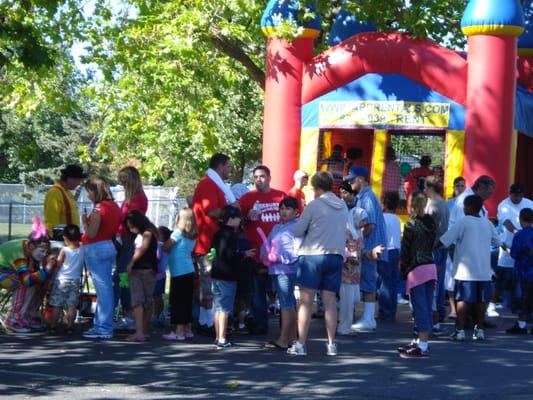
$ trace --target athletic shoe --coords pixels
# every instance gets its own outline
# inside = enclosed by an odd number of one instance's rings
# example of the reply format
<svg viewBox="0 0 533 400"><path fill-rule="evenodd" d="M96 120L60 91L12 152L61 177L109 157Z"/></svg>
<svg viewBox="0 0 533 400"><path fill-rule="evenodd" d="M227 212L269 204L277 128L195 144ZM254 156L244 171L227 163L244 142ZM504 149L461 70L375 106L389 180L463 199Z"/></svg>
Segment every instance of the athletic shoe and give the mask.
<svg viewBox="0 0 533 400"><path fill-rule="evenodd" d="M292 345L292 346L287 349L287 354L292 355L302 356L306 356L307 354L306 349L304 345L298 341L294 341Z"/></svg>
<svg viewBox="0 0 533 400"><path fill-rule="evenodd" d="M100 331L94 328L90 328L90 329L86 331L83 333L83 337L89 339L110 339L114 336L111 334L107 334Z"/></svg>
<svg viewBox="0 0 533 400"><path fill-rule="evenodd" d="M28 333L32 330L30 328L26 327L19 323L15 321L5 321L5 325L9 331L11 331L15 333Z"/></svg>
<svg viewBox="0 0 533 400"><path fill-rule="evenodd" d="M527 328L520 328L520 326L516 323L515 323L512 328L507 329L506 328L505 333L508 333L510 335L527 335Z"/></svg>
<svg viewBox="0 0 533 400"><path fill-rule="evenodd" d="M494 305L495 309L502 309L504 308L503 304L499 303L495 303Z"/></svg>
<svg viewBox="0 0 533 400"><path fill-rule="evenodd" d="M187 338L183 335L178 335L174 332L170 332L170 333L162 335L162 337L164 340L175 341L183 341Z"/></svg>
<svg viewBox="0 0 533 400"><path fill-rule="evenodd" d="M405 358L428 358L430 354L429 351L429 347L427 350L423 351L420 347L416 346L417 347L412 347L408 349L404 352L400 352L400 357Z"/></svg>
<svg viewBox="0 0 533 400"><path fill-rule="evenodd" d="M481 341L485 340L484 330L479 328L475 327L473 333L472 339L475 341Z"/></svg>
<svg viewBox="0 0 533 400"><path fill-rule="evenodd" d="M367 320L361 319L351 326L351 329L357 332L371 332L375 330L376 328L376 321L373 319L369 321Z"/></svg>
<svg viewBox="0 0 533 400"><path fill-rule="evenodd" d="M227 341L226 341L223 343L222 343L219 341L217 341L216 346L217 349L222 349L229 348L233 346L231 342Z"/></svg>
<svg viewBox="0 0 533 400"><path fill-rule="evenodd" d="M451 338L452 340L461 342L465 341L466 337L465 332L464 330L455 330L455 331L451 336Z"/></svg>
<svg viewBox="0 0 533 400"><path fill-rule="evenodd" d="M397 304L401 304L404 305L409 304L409 300L405 299L403 296L399 295L398 294L397 300Z"/></svg>
<svg viewBox="0 0 533 400"><path fill-rule="evenodd" d="M496 307L495 307L494 303L489 303L489 305L486 312L487 317L499 317L500 314L496 311Z"/></svg>
<svg viewBox="0 0 533 400"><path fill-rule="evenodd" d="M399 346L397 349L398 352L400 353L404 353L410 349L414 348L418 346L416 341L413 341L408 344L404 346Z"/></svg>
<svg viewBox="0 0 533 400"><path fill-rule="evenodd" d="M331 356L336 356L337 354L337 347L336 343L326 343L326 355Z"/></svg>

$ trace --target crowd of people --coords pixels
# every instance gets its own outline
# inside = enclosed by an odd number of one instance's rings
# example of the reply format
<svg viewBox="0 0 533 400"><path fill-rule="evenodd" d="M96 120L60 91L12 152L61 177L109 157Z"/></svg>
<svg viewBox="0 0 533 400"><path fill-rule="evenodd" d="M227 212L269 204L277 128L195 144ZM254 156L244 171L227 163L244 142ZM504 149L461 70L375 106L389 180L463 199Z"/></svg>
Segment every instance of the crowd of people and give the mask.
<svg viewBox="0 0 533 400"><path fill-rule="evenodd" d="M11 291L13 299L6 324L13 332L21 333L46 326L47 334L59 335L59 321L64 317L64 334L73 335L84 265L96 291L97 306L91 327L82 334L86 339L111 339L118 328L133 331L124 339L133 342L149 341L152 323L167 326L166 309L173 329L162 336L169 341L191 340L197 332L212 334L217 350L232 347L228 331L246 331L257 336L269 334L269 308L274 303L279 310L280 328L276 338L265 343L262 348L301 356L306 355L310 320L319 310L323 311L327 337L325 352L332 357L338 353L335 336L376 330L378 321L395 321L398 303L410 303L417 338L397 350L403 358L428 358L430 336L440 331L440 323L449 317L457 318L452 340L466 341L466 327L473 325L472 340L485 340L486 314L492 317L503 304L517 314L517 323L506 331L510 334L526 334L533 307L533 202L525 197L521 185L513 184L498 208L498 225L489 220L483 202L491 196L497 183L489 176L480 176L469 189L461 176L454 180L454 198L444 201L442 175L429 168L430 157L422 157L421 166L405 179L409 219L403 227L397 212L401 200L397 188L385 191L379 200L372 189L368 168L351 162L340 182L330 171L318 171L311 177L301 170L294 173L295 186L287 193L271 187L270 168L260 164L253 169L253 190L239 183L231 187L226 183L232 170L230 157L219 153L212 156L206 173L198 183L187 207L180 210L174 227L155 226L146 216L148 203L137 168L129 166L119 171L118 180L125 190L125 199L120 205L115 202L105 178L87 177L81 167L71 164L61 171L61 177L47 192L44 207L44 223L36 217L29 238L0 244L0 286ZM80 213L71 193L82 181L93 207ZM39 313L45 297L50 313L43 319ZM343 161L340 152L327 161L336 166ZM307 200L303 188L309 183L315 198ZM355 305L361 300L362 314L354 321ZM164 301L165 287L169 287L167 308ZM63 242L54 251L51 240Z"/></svg>

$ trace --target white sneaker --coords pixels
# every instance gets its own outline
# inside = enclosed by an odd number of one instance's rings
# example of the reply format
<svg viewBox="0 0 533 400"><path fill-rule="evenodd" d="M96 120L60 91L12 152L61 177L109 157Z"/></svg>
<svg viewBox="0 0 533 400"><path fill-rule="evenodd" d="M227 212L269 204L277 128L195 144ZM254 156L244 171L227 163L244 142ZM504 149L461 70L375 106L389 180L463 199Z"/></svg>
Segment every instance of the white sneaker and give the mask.
<svg viewBox="0 0 533 400"><path fill-rule="evenodd" d="M337 354L337 347L336 343L326 343L326 355L331 356L336 356Z"/></svg>
<svg viewBox="0 0 533 400"><path fill-rule="evenodd" d="M474 330L472 338L475 341L481 341L485 340L484 330L482 329L474 328Z"/></svg>
<svg viewBox="0 0 533 400"><path fill-rule="evenodd" d="M455 330L455 332L451 335L451 339L455 341L459 341L461 342L465 341L466 337L465 332L464 330Z"/></svg>
<svg viewBox="0 0 533 400"><path fill-rule="evenodd" d="M292 345L292 346L287 349L287 354L291 355L306 356L307 354L306 350L304 345L298 341L294 341Z"/></svg>
<svg viewBox="0 0 533 400"><path fill-rule="evenodd" d="M499 314L496 310L496 305L492 302L488 305L486 313L487 317L498 317L499 315Z"/></svg>
<svg viewBox="0 0 533 400"><path fill-rule="evenodd" d="M355 331L356 332L371 332L375 330L376 328L376 321L373 319L369 321L370 320L367 320L361 319L351 326L351 329Z"/></svg>
<svg viewBox="0 0 533 400"><path fill-rule="evenodd" d="M399 295L397 297L397 303L400 304L409 304L409 300L405 299L403 296Z"/></svg>

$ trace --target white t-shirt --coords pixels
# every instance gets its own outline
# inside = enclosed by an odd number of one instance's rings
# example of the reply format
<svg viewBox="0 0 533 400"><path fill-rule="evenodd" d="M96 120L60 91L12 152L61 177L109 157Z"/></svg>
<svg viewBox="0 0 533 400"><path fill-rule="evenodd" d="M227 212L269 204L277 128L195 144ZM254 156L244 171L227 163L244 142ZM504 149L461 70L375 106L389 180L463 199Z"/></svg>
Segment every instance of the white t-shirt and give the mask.
<svg viewBox="0 0 533 400"><path fill-rule="evenodd" d="M384 216L387 233L387 250L397 249L401 249L401 223L399 217L396 215L388 212L384 212L383 215Z"/></svg>
<svg viewBox="0 0 533 400"><path fill-rule="evenodd" d="M467 196L474 195L472 188L468 188L456 198L455 203L450 213L448 225L448 230L460 219L465 216L464 211L464 201ZM480 213L480 217L488 218L488 214L487 210L484 205Z"/></svg>
<svg viewBox="0 0 533 400"><path fill-rule="evenodd" d="M84 248L82 244L79 248L73 249L66 247L62 249L65 255L63 263L56 276L56 280L78 280L80 279L84 262Z"/></svg>
<svg viewBox="0 0 533 400"><path fill-rule="evenodd" d="M514 235L503 226L504 220L510 220L517 229L520 229L519 216L520 211L525 208L529 208L533 209L533 201L524 197L519 204L514 204L509 198L505 198L498 206L498 220L503 230L502 239L506 245L510 248L512 244L513 237ZM514 267L514 261L509 253L500 248L498 260L498 266L510 268Z"/></svg>
<svg viewBox="0 0 533 400"><path fill-rule="evenodd" d="M501 241L494 226L488 219L471 216L464 216L455 223L439 240L447 247L455 243L454 260L454 279L465 281L490 281L493 274L490 259L490 244L501 245Z"/></svg>

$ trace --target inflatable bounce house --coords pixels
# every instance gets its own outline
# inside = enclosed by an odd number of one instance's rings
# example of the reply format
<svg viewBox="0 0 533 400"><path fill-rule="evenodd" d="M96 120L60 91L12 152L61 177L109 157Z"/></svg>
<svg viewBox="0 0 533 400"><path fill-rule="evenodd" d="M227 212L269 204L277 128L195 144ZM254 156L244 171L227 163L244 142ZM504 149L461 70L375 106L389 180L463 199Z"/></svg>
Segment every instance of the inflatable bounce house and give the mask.
<svg viewBox="0 0 533 400"><path fill-rule="evenodd" d="M496 192L487 203L490 214L494 217L497 204L507 196L509 185L514 182L522 182L530 198L533 192L533 0L526 0L523 9L520 0L469 0L461 22L462 31L468 38L468 53L463 53L445 48L429 40L417 39L401 33L377 33L371 24L359 22L351 15L342 10L334 22L329 38L330 48L318 55L313 54L314 40L320 33L321 26L319 17L300 25L301 35L290 42L272 35L283 20L297 21L296 1L270 0L261 20L262 31L268 36L267 47L263 151L263 162L272 169L272 186L285 190L291 188L293 172L299 168L311 174L322 168L323 161L332 155L332 148L357 149L355 162L369 167L372 187L378 196L382 193L384 178L387 173L386 153L388 147L394 148L403 178L409 169L408 159L418 160L423 154L401 154L402 137L416 138L415 142L428 142L434 158L440 158L444 174L445 196L451 197L454 177L464 176L469 187L479 175L491 175L497 182Z"/></svg>

